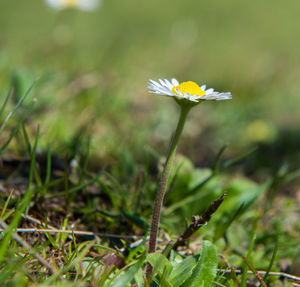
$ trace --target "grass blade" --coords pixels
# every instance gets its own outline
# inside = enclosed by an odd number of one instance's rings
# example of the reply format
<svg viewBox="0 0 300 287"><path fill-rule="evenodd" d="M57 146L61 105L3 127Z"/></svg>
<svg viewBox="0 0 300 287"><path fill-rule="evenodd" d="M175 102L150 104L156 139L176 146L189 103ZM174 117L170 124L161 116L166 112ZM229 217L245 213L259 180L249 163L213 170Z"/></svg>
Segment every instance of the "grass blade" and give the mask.
<svg viewBox="0 0 300 287"><path fill-rule="evenodd" d="M14 189L12 189L2 209L2 211L0 217L0 219L2 219L5 213L10 200L12 195L14 191Z"/></svg>
<svg viewBox="0 0 300 287"><path fill-rule="evenodd" d="M8 93L1 108L0 113L0 118L5 109L11 96L13 92L13 88L11 88Z"/></svg>
<svg viewBox="0 0 300 287"><path fill-rule="evenodd" d="M278 231L276 235L275 244L275 246L273 252L272 257L270 261L269 265L266 271L266 274L264 276L263 281L266 281L269 275L271 269L274 263L277 253L279 245L279 236L280 232ZM259 287L262 286L262 283L261 283Z"/></svg>
<svg viewBox="0 0 300 287"><path fill-rule="evenodd" d="M30 93L37 81L38 81L39 77L37 78L36 78L32 84L19 100L12 110L9 112L5 119L0 128L0 135L6 124L8 120L9 120L11 116L13 116L18 109L24 101L26 98ZM1 109L0 116L4 110L6 106L8 101L12 94L12 90L11 88L6 99Z"/></svg>
<svg viewBox="0 0 300 287"><path fill-rule="evenodd" d="M258 221L259 218L257 218L254 223L252 228L251 233L250 239L251 239L249 247L246 258L245 260L246 264L244 264L244 269L241 281L241 287L246 287L246 281L248 272L248 268L249 266L248 261L250 258L252 253L256 238L256 232Z"/></svg>
<svg viewBox="0 0 300 287"><path fill-rule="evenodd" d="M0 149L0 156L6 148L10 143L16 134L26 118L28 117L32 110L32 108L34 104L31 105L31 106L19 121L16 127L12 130L8 139L2 146Z"/></svg>

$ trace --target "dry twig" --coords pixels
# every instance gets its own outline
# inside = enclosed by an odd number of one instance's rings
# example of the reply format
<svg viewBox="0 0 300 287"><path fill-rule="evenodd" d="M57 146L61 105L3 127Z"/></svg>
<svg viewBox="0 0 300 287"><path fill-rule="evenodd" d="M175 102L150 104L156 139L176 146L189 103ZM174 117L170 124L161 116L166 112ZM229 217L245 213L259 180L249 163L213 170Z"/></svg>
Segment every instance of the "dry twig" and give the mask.
<svg viewBox="0 0 300 287"><path fill-rule="evenodd" d="M52 229L48 229L28 228L20 228L16 229L16 232L21 233L56 233L73 234L79 236L88 236L94 238L97 236L99 237L106 238L131 239L136 240L143 237L144 236L119 235L115 234L101 233L85 231L70 230ZM4 231L4 229L0 229L0 233Z"/></svg>
<svg viewBox="0 0 300 287"><path fill-rule="evenodd" d="M193 216L192 219L191 223L187 229L186 229L182 235L180 235L175 243L172 248L173 250L177 250L178 246L184 245L185 241L189 239L192 235L194 233L211 219L211 217L217 210L223 201L225 197L225 193L224 192L219 198L212 202L208 208L204 213L202 216Z"/></svg>
<svg viewBox="0 0 300 287"><path fill-rule="evenodd" d="M269 272L268 276L277 276L300 282L300 277L297 277L297 276L282 272ZM238 275L240 275L244 272L242 270L238 269L217 269L218 272L226 273L230 273L233 272ZM266 271L258 270L255 272L249 270L248 269L247 274L251 275L255 275L258 274L262 276L266 274L268 272Z"/></svg>

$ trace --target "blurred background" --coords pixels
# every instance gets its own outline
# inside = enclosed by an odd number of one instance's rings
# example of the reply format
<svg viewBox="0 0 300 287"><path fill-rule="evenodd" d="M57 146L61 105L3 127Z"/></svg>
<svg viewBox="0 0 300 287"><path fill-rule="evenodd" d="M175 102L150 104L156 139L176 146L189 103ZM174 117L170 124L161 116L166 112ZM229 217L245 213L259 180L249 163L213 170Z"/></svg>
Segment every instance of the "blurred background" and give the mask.
<svg viewBox="0 0 300 287"><path fill-rule="evenodd" d="M178 116L176 103L168 98L149 94L146 88L148 79L169 78L175 77L180 81L191 80L214 88L218 91L230 91L234 97L232 101L203 103L193 110L186 127L180 150L198 165L206 165L224 143L229 145L226 154L231 156L258 146L258 151L247 167L249 174L258 169L277 169L285 160L293 166L299 161L300 129L299 97L300 87L300 72L299 1L294 0L286 2L266 0L262 1L215 0L211 1L174 1L102 0L99 6L87 11L75 8L53 9L44 0L0 1L0 94L3 99L10 87L15 85L17 97L23 93L37 76L41 77L31 96L36 99L35 108L28 121L34 130L39 122L41 130L40 144L43 148L49 146L62 153L91 137L91 153L102 159L117 156L122 149L129 149L138 161L149 147L164 155ZM10 147L14 150L19 144L15 141Z"/></svg>

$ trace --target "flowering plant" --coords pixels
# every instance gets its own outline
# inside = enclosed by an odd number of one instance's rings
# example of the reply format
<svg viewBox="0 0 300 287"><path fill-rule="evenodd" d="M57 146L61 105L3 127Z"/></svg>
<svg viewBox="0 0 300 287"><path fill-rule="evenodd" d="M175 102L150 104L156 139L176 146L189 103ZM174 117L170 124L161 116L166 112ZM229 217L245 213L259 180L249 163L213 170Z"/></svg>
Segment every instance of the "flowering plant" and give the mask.
<svg viewBox="0 0 300 287"><path fill-rule="evenodd" d="M149 80L148 88L150 92L155 94L173 97L179 105L181 109L180 117L177 126L175 133L171 141L168 154L162 175L161 176L154 205L151 227L148 252L153 254L156 250L156 245L160 215L166 188L179 140L188 114L191 108L206 100L224 100L231 99L232 97L230 92L220 93L211 88L206 90L206 85L200 86L194 82L190 81L180 83L174 78L170 81L166 79L157 81ZM148 277L151 272L151 266L148 264L147 273Z"/></svg>

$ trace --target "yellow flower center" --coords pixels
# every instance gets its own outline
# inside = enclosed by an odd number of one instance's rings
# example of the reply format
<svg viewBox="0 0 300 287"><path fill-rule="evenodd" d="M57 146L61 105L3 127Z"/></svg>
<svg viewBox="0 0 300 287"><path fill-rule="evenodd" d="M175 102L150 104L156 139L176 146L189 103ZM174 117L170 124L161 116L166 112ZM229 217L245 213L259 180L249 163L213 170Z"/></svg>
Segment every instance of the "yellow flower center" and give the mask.
<svg viewBox="0 0 300 287"><path fill-rule="evenodd" d="M75 0L66 0L65 5L67 7L72 7L76 5L77 1Z"/></svg>
<svg viewBox="0 0 300 287"><path fill-rule="evenodd" d="M172 88L172 91L177 94L176 89L180 91L183 94L188 93L192 95L198 95L200 96L205 95L205 91L202 90L196 83L191 81L186 81L188 82L184 82L180 83L178 86Z"/></svg>

